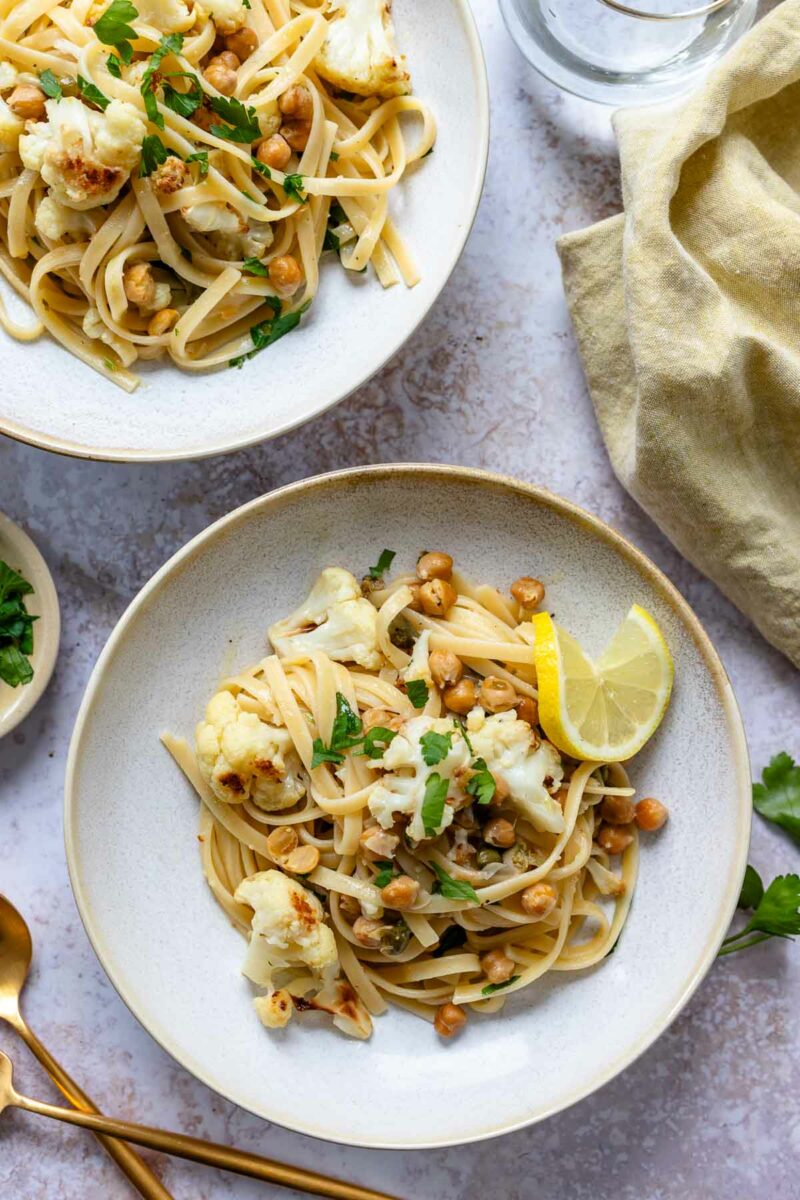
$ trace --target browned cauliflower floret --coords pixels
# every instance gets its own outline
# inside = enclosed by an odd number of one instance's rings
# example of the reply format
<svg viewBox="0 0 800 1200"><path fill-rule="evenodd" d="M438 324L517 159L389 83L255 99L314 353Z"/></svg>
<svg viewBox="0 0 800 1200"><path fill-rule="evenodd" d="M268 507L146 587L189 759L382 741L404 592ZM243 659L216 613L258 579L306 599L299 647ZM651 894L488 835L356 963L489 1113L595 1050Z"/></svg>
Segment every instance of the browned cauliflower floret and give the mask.
<svg viewBox="0 0 800 1200"><path fill-rule="evenodd" d="M222 691L213 696L206 709L205 719L198 724L196 732L197 762L201 773L216 797L226 803L240 803L247 799L266 811L282 810L293 806L306 792L300 774L300 763L287 730L262 721L256 714L243 710L231 692Z"/></svg>
<svg viewBox="0 0 800 1200"><path fill-rule="evenodd" d="M410 89L410 77L403 57L397 53L394 29L390 14L391 0L330 0L328 11L331 17L327 37L314 63L319 74L339 89L367 96L376 95L387 98L408 93Z"/></svg>

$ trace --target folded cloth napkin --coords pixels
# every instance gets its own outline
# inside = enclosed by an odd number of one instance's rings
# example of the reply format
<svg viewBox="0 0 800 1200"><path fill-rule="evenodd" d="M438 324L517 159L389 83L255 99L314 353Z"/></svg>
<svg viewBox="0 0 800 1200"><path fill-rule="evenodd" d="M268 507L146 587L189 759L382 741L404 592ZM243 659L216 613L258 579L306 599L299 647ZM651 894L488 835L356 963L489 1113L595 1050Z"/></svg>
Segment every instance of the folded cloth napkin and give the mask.
<svg viewBox="0 0 800 1200"><path fill-rule="evenodd" d="M784 0L722 61L700 90L679 105L619 112L613 120L621 155L624 213L558 241L566 293L594 406L617 477L680 550L752 619L763 635L800 667L800 0Z"/></svg>

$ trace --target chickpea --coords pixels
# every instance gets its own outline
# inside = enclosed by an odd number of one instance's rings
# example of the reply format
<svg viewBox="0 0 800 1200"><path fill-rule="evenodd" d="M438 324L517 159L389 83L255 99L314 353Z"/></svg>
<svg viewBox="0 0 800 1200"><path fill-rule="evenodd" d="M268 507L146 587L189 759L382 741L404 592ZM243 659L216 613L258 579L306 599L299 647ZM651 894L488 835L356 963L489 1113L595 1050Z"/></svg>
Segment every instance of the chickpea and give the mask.
<svg viewBox="0 0 800 1200"><path fill-rule="evenodd" d="M212 58L207 65L212 65L221 64L235 71L241 66L240 60L236 53L232 52L229 48L222 51Z"/></svg>
<svg viewBox="0 0 800 1200"><path fill-rule="evenodd" d="M516 836L514 825L507 818L497 817L488 821L483 828L482 835L485 842L492 846L504 848L509 848L515 844Z"/></svg>
<svg viewBox="0 0 800 1200"><path fill-rule="evenodd" d="M155 282L150 264L145 262L135 262L125 267L123 275L123 287L127 298L131 303L145 307L152 306L156 292Z"/></svg>
<svg viewBox="0 0 800 1200"><path fill-rule="evenodd" d="M596 838L597 844L610 855L619 855L633 842L633 834L629 831L631 826L617 825L602 825Z"/></svg>
<svg viewBox="0 0 800 1200"><path fill-rule="evenodd" d="M170 330L179 318L179 314L177 310L170 308L165 308L158 311L151 319L148 325L147 329L148 335L156 337L161 336Z"/></svg>
<svg viewBox="0 0 800 1200"><path fill-rule="evenodd" d="M280 112L291 119L309 121L313 118L313 102L311 94L303 85L295 84L290 87L279 97L278 104Z"/></svg>
<svg viewBox="0 0 800 1200"><path fill-rule="evenodd" d="M6 104L16 116L22 119L42 120L45 115L45 95L39 87L29 84L22 84L15 87L7 99Z"/></svg>
<svg viewBox="0 0 800 1200"><path fill-rule="evenodd" d="M296 259L290 254L275 257L269 264L268 273L270 281L278 293L284 295L290 295L295 292L303 280L302 270Z"/></svg>
<svg viewBox="0 0 800 1200"><path fill-rule="evenodd" d="M362 723L365 732L377 727L388 729L397 732L401 729L403 722L402 716L387 709L376 707L366 710L362 715Z"/></svg>
<svg viewBox="0 0 800 1200"><path fill-rule="evenodd" d="M503 804L509 799L510 793L509 787L504 778L496 773L494 773L495 789L494 795L491 802L492 806L498 806Z"/></svg>
<svg viewBox="0 0 800 1200"><path fill-rule="evenodd" d="M450 651L434 650L429 657L429 669L434 682L439 688L451 687L458 683L463 674L463 665L458 657Z"/></svg>
<svg viewBox="0 0 800 1200"><path fill-rule="evenodd" d="M523 911L528 915L541 919L549 915L557 903L558 895L554 886L548 883L542 882L532 885L524 890L519 897Z"/></svg>
<svg viewBox="0 0 800 1200"><path fill-rule="evenodd" d="M635 822L640 829L646 832L653 832L661 828L668 819L668 810L661 802L654 798L648 797L638 802L635 807Z"/></svg>
<svg viewBox="0 0 800 1200"><path fill-rule="evenodd" d="M430 616L444 616L449 609L454 605L457 599L457 593L450 583L441 579L435 578L422 584L419 593L423 611Z"/></svg>
<svg viewBox="0 0 800 1200"><path fill-rule="evenodd" d="M420 612L422 611L422 606L420 598L420 583L413 583L409 585L412 597L407 606L411 611Z"/></svg>
<svg viewBox="0 0 800 1200"><path fill-rule="evenodd" d="M381 894L383 903L387 908L398 910L406 910L412 908L417 898L419 890L419 882L406 875L399 875L382 888Z"/></svg>
<svg viewBox="0 0 800 1200"><path fill-rule="evenodd" d="M279 826L270 833L267 839L267 848L270 855L278 861L282 861L298 847L298 835L293 826Z"/></svg>
<svg viewBox="0 0 800 1200"><path fill-rule="evenodd" d="M213 62L204 70L204 77L220 94L231 97L236 89L237 81L236 72L223 64L218 62Z"/></svg>
<svg viewBox="0 0 800 1200"><path fill-rule="evenodd" d="M225 38L225 49L230 51L241 61L246 60L258 45L258 38L254 30L245 26Z"/></svg>
<svg viewBox="0 0 800 1200"><path fill-rule="evenodd" d="M311 122L304 120L290 120L284 122L280 128L280 135L294 151L301 153L306 149L311 130Z"/></svg>
<svg viewBox="0 0 800 1200"><path fill-rule="evenodd" d="M352 927L353 933L357 941L365 947L374 949L381 948L381 931L386 927L383 922L363 917L357 917Z"/></svg>
<svg viewBox="0 0 800 1200"><path fill-rule="evenodd" d="M603 800L600 807L600 815L605 822L612 825L626 825L633 821L635 814L635 807L633 802L629 797L619 796L606 796Z"/></svg>
<svg viewBox="0 0 800 1200"><path fill-rule="evenodd" d="M283 171L288 164L291 156L291 148L283 137L279 134L275 134L260 142L256 150L255 157L261 162L272 168Z"/></svg>
<svg viewBox="0 0 800 1200"><path fill-rule="evenodd" d="M496 676L488 675L481 683L479 694L479 701L486 710L493 713L505 711L513 708L518 698L517 694L512 684Z"/></svg>
<svg viewBox="0 0 800 1200"><path fill-rule="evenodd" d="M452 687L445 689L442 697L447 708L454 712L461 714L468 714L477 704L477 691L474 681L470 679L462 679Z"/></svg>
<svg viewBox="0 0 800 1200"><path fill-rule="evenodd" d="M502 949L494 949L481 956L479 960L480 966L490 983L499 984L508 981L514 973L515 965L514 960L507 956Z"/></svg>
<svg viewBox="0 0 800 1200"><path fill-rule="evenodd" d="M538 724L539 716L538 703L534 698L525 697L519 700L515 706L518 719L527 722L534 730Z"/></svg>
<svg viewBox="0 0 800 1200"><path fill-rule="evenodd" d="M288 870L294 873L304 875L310 874L319 865L320 855L318 848L311 845L302 845L290 853L285 860L285 865Z"/></svg>
<svg viewBox="0 0 800 1200"><path fill-rule="evenodd" d="M443 1037L450 1038L459 1032L466 1023L467 1015L463 1008L452 1003L446 1003L437 1009L434 1025L436 1032Z"/></svg>
<svg viewBox="0 0 800 1200"><path fill-rule="evenodd" d="M511 586L511 594L524 609L534 609L540 606L545 596L545 587L539 580L529 576L525 576L517 579Z"/></svg>
<svg viewBox="0 0 800 1200"><path fill-rule="evenodd" d="M418 577L423 583L435 578L449 581L452 575L453 561L451 555L436 551L423 554L418 561L416 570Z"/></svg>

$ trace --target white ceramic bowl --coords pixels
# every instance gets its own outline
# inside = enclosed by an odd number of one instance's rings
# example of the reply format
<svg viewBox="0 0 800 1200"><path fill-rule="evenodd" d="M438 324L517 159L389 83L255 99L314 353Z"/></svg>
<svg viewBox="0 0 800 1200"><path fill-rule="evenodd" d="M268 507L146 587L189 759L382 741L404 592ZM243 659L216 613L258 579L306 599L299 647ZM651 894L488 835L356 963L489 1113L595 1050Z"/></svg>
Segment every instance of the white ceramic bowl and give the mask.
<svg viewBox="0 0 800 1200"><path fill-rule="evenodd" d="M159 571L125 612L98 661L82 705L71 745L66 782L66 842L71 879L83 921L105 970L135 1015L177 1060L211 1087L252 1112L304 1133L356 1146L421 1148L486 1138L542 1118L578 1100L622 1070L661 1033L685 1003L714 958L735 906L746 859L751 809L749 765L739 713L725 672L696 617L663 575L631 545L595 518L545 491L481 472L441 466L398 466L356 469L297 483L245 505L201 533ZM398 1009L377 1020L371 1043L353 1043L329 1029L294 1022L277 1037L262 1029L252 1009L252 988L240 973L245 945L214 901L202 876L196 842L198 801L157 739L164 729L189 736L221 676L264 655L268 623L294 607L319 569L332 563L363 572L384 546L397 550L396 567L408 570L422 547L447 549L470 577L504 586L528 571L546 581L549 609L596 652L635 600L659 621L675 658L674 698L661 728L633 765L634 783L668 803L672 818L660 837L644 841L637 893L617 950L604 964L577 976L555 976L511 999L501 1016L473 1020L453 1044L442 1043L427 1024Z"/></svg>
<svg viewBox="0 0 800 1200"><path fill-rule="evenodd" d="M231 451L283 433L326 410L363 384L394 355L426 316L455 267L477 212L486 166L489 124L486 74L479 39L467 0L396 0L393 10L399 41L407 57L416 94L431 104L439 128L434 153L396 188L390 202L393 215L422 272L422 281L412 290L400 285L384 291L372 273L356 279L329 254L322 264L320 294L298 330L240 369L190 375L169 364L139 364L144 383L130 396L68 354L48 336L24 346L0 334L5 371L0 401L0 432L56 452L97 459L129 461L180 460ZM27 310L10 296L9 304L22 321Z"/></svg>
<svg viewBox="0 0 800 1200"><path fill-rule="evenodd" d="M50 680L57 656L60 637L60 616L58 600L51 574L41 554L28 535L8 517L0 512L0 559L19 572L32 584L34 591L24 598L28 612L39 617L34 626L34 650L30 658L34 671L34 676L30 683L12 688L0 679L0 737L5 736L29 714L44 692Z"/></svg>

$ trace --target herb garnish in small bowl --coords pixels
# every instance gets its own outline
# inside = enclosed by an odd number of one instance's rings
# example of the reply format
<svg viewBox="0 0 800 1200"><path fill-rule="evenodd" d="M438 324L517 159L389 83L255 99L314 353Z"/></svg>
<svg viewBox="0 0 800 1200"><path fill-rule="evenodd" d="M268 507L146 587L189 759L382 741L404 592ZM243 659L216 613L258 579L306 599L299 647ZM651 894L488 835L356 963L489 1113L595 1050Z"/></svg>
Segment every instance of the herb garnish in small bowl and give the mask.
<svg viewBox="0 0 800 1200"><path fill-rule="evenodd" d="M33 651L33 623L37 618L28 613L24 596L34 591L33 587L25 578L0 559L0 679L12 687L30 683L34 674L29 658Z"/></svg>

